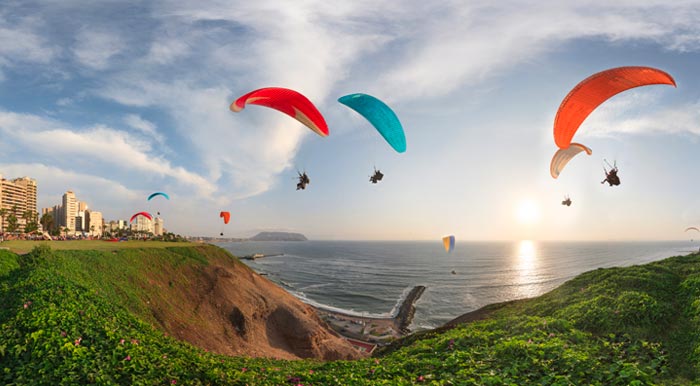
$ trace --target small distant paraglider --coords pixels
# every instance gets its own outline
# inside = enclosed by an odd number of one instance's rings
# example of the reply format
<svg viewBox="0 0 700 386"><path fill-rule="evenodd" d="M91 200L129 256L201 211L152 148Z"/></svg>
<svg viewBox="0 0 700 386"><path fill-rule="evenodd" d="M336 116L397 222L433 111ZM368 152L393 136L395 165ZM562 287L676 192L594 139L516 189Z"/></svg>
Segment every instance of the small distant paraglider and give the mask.
<svg viewBox="0 0 700 386"><path fill-rule="evenodd" d="M298 182L296 186L296 190L305 190L306 186L310 184L310 180L308 176L305 171L303 173L299 172L298 173Z"/></svg>
<svg viewBox="0 0 700 386"><path fill-rule="evenodd" d="M605 162L610 168L610 170L606 170L604 166L604 171L606 175L606 178L600 183L603 184L608 181L610 187L611 186L616 186L620 185L620 179L618 175L618 166L617 168L616 163L615 161L613 166L611 166L606 160Z"/></svg>
<svg viewBox="0 0 700 386"><path fill-rule="evenodd" d="M550 170L552 177L557 178L564 167L573 157L583 151L590 155L592 151L583 145L571 142L575 134L585 119L600 105L618 93L637 87L651 85L667 85L676 86L675 81L668 73L651 67L630 66L609 69L595 74L582 81L571 90L563 100L557 112L554 123L554 137L555 143L559 149L552 160ZM618 172L615 168L614 175ZM616 182L614 176L612 182ZM610 182L606 177L606 181Z"/></svg>
<svg viewBox="0 0 700 386"><path fill-rule="evenodd" d="M374 184L375 184L383 179L383 173L375 168L374 170L374 174L370 177L370 182Z"/></svg>
<svg viewBox="0 0 700 386"><path fill-rule="evenodd" d="M455 244L455 237L454 235L450 235L442 238L443 244L446 251L446 252L450 253L454 250Z"/></svg>
<svg viewBox="0 0 700 386"><path fill-rule="evenodd" d="M391 108L379 99L370 95L358 93L343 96L337 101L347 106L361 115L367 120L396 152L401 153L406 152L406 140L404 130L397 116ZM369 180L374 184L382 180L383 174L375 169L374 174Z"/></svg>
<svg viewBox="0 0 700 386"><path fill-rule="evenodd" d="M221 211L220 214L220 218L222 218L224 223L224 224L228 224L230 220L230 212L226 211ZM220 233L220 237L224 235L223 230L223 226L222 224L222 229Z"/></svg>
<svg viewBox="0 0 700 386"><path fill-rule="evenodd" d="M167 200L171 200L170 199L169 195L163 192L155 192L148 196L147 201L151 201L154 197L161 196L167 199ZM157 215L161 215L160 211L157 211Z"/></svg>
<svg viewBox="0 0 700 386"><path fill-rule="evenodd" d="M572 202L569 196L565 196L565 200L562 201L561 204L567 206L567 207L571 205Z"/></svg>

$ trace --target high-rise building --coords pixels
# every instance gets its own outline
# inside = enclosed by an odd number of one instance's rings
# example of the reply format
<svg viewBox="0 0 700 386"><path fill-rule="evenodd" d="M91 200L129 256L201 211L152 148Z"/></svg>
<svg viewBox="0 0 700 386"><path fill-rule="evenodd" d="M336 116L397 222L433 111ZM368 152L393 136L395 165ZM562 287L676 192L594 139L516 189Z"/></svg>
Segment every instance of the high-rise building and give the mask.
<svg viewBox="0 0 700 386"><path fill-rule="evenodd" d="M147 232L154 233L153 225L153 221L148 219L144 216L137 216L133 223L131 225L131 230L137 232Z"/></svg>
<svg viewBox="0 0 700 386"><path fill-rule="evenodd" d="M157 217L155 218L154 219L154 230L153 232L155 236L159 236L163 235L164 231L164 222L162 218L158 217Z"/></svg>
<svg viewBox="0 0 700 386"><path fill-rule="evenodd" d="M37 185L36 180L28 177L17 178L12 180L7 180L0 175L0 209L4 209L6 213L0 222L3 233L7 228L8 224L7 219L12 212L18 221L18 231L22 232L27 221L24 215L28 212L32 212L35 216L37 213Z"/></svg>
<svg viewBox="0 0 700 386"><path fill-rule="evenodd" d="M102 213L96 211L88 210L84 213L86 213L86 230L90 235L97 236L101 236L103 233L103 218Z"/></svg>
<svg viewBox="0 0 700 386"><path fill-rule="evenodd" d="M81 232L85 232L89 230L86 221L86 211L78 211L77 215L75 218L75 230Z"/></svg>
<svg viewBox="0 0 700 386"><path fill-rule="evenodd" d="M75 219L77 215L78 209L77 201L75 195L72 191L68 191L63 195L62 206L61 221L60 225L65 227L69 229L69 231L74 231L76 228L76 223Z"/></svg>

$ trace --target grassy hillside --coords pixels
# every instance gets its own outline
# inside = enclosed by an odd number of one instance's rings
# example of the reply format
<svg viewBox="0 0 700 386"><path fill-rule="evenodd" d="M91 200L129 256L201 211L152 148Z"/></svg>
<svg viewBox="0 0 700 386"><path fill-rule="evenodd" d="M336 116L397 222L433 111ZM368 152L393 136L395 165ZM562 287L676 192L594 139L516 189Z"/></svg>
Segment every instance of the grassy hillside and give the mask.
<svg viewBox="0 0 700 386"><path fill-rule="evenodd" d="M214 247L147 249L152 261L145 261L142 250L114 251L129 264L115 265L110 251L58 251L42 248L22 257L0 249L0 384L134 384L369 385L452 384L499 385L547 384L568 385L689 384L697 382L700 360L700 255L679 256L643 266L597 270L583 274L542 297L492 307L488 319L437 331L410 336L371 358L353 361L320 362L315 360L281 361L216 355L171 338L156 328L142 300L154 289L137 286L134 277L156 275L170 264L208 264L212 255L228 259L226 252Z"/></svg>

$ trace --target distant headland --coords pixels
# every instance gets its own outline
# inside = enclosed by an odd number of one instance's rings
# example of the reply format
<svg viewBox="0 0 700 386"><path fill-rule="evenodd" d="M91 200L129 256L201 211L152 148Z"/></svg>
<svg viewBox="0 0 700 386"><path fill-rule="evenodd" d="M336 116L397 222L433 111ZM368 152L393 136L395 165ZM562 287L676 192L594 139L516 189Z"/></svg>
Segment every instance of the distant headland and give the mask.
<svg viewBox="0 0 700 386"><path fill-rule="evenodd" d="M280 232L261 232L249 239L249 240L254 241L306 241L308 240L304 235L300 233Z"/></svg>
<svg viewBox="0 0 700 386"><path fill-rule="evenodd" d="M309 241L302 233L282 232L261 232L250 238L240 238L218 237L196 236L186 238L190 241L219 242L233 242L256 241Z"/></svg>

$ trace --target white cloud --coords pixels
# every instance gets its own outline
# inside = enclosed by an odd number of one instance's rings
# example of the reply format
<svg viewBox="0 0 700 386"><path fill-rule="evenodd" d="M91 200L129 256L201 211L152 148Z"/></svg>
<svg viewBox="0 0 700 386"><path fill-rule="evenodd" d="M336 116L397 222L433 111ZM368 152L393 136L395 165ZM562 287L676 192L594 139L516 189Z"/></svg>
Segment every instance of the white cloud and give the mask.
<svg viewBox="0 0 700 386"><path fill-rule="evenodd" d="M57 51L55 47L51 46L46 38L42 36L39 30L43 23L42 19L35 17L9 17L0 11L0 51L0 67L5 66L11 66L29 62L30 63L40 63L44 64L49 62L56 57Z"/></svg>
<svg viewBox="0 0 700 386"><path fill-rule="evenodd" d="M606 102L593 112L584 122L577 133L577 137L607 137L630 134L688 134L700 136L700 102L675 104L671 107L659 104L663 101L662 95L669 95L661 90L651 91L633 90Z"/></svg>
<svg viewBox="0 0 700 386"><path fill-rule="evenodd" d="M155 5L160 35L152 41L142 63L113 76L97 94L126 105L159 107L173 117L178 133L195 146L212 179L232 186L221 186L240 197L258 194L270 188L282 171L291 166L303 136L313 137L312 133L281 114L246 110L235 115L226 109L232 99L254 88L277 85L299 90L321 107L335 102L330 93L351 75L353 85L363 85L368 93L375 91L393 101L445 95L467 84L473 84L554 50L575 39L588 38L612 41L645 40L676 50L693 49L700 32L689 15L696 14L697 2L667 4L662 2L611 4L602 1L575 3L507 1L495 3L466 3L458 1L429 4L419 1L402 3L374 1L337 4L315 1L287 3L260 1L238 4L216 0L188 2L161 1ZM185 73L168 65L188 57L197 72ZM163 72L171 72L177 75L162 77Z"/></svg>
<svg viewBox="0 0 700 386"><path fill-rule="evenodd" d="M73 52L77 60L84 65L92 69L99 70L104 70L110 66L110 60L125 48L125 44L116 32L98 31L91 29L82 29L76 35L76 42L73 48Z"/></svg>
<svg viewBox="0 0 700 386"><path fill-rule="evenodd" d="M14 164L1 164L0 169L4 178L14 178L24 176L29 176L37 181L38 195L38 210L60 204L62 196L67 190L74 190L79 200L86 202L91 209L99 211L108 216L126 216L114 208L125 208L134 207L135 203L143 200L144 192L132 190L119 183L100 176L80 173L53 166L36 163L18 163Z"/></svg>
<svg viewBox="0 0 700 386"><path fill-rule="evenodd" d="M162 145L164 142L164 137L157 131L157 127L154 123L142 118L138 115L134 114L129 114L124 117L124 122L131 127L138 130L144 134L154 139Z"/></svg>
<svg viewBox="0 0 700 386"><path fill-rule="evenodd" d="M206 179L181 167L172 167L167 160L149 155L151 149L150 145L131 136L126 132L114 130L104 126L98 125L82 131L72 130L66 124L33 115L0 112L0 128L6 141L10 141L32 152L44 150L42 154L64 162L79 159L98 160L120 170L131 170L153 175L171 177L180 183L193 186L200 195L211 195L217 188Z"/></svg>
<svg viewBox="0 0 700 386"><path fill-rule="evenodd" d="M119 148L136 157L126 163L131 168L167 175L191 184L208 178L207 192L215 191L214 185L238 198L267 191L292 163L303 139L317 140L316 136L284 114L253 107L236 114L226 109L232 99L256 87L281 86L297 89L309 97L324 113L336 105L337 91L344 87L385 96L389 102L413 101L425 97L441 97L468 85L473 85L549 53L579 38L613 42L640 41L656 43L670 50L686 51L699 49L698 2L626 1L541 2L523 1L478 2L446 1L437 3L381 1L331 2L304 0L291 3L268 0L234 3L225 0L154 1L143 25L133 30L117 27L91 14L89 22L75 33L72 51L78 61L89 68L110 71L94 81L94 94L126 106L151 107L169 116L168 127L158 126L135 114L124 117L127 124L162 144L171 127L193 148L193 162L206 167L206 177L170 166L163 158L150 156L150 146L122 132L103 127L65 133L72 142L99 135L115 144L104 151L110 155ZM30 47L43 46L37 34ZM118 67L109 63L123 57Z"/></svg>

